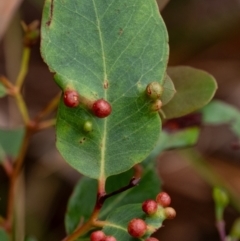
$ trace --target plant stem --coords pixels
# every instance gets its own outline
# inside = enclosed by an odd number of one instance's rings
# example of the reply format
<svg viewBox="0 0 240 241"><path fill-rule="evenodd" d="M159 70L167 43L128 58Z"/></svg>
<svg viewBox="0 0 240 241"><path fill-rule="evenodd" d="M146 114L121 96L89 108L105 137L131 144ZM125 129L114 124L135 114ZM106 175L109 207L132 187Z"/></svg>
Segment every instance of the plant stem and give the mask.
<svg viewBox="0 0 240 241"><path fill-rule="evenodd" d="M225 224L224 220L219 220L221 221L217 221L216 224L216 225L220 238L221 241L226 241L226 235L225 228Z"/></svg>
<svg viewBox="0 0 240 241"><path fill-rule="evenodd" d="M7 159L9 158L5 158L5 159L2 164L3 168L5 171L5 172L9 178L10 178L13 172L13 166L11 162L9 162L11 161Z"/></svg>
<svg viewBox="0 0 240 241"><path fill-rule="evenodd" d="M60 98L61 93L58 93L47 105L47 106L40 111L34 119L36 121L40 121L38 120L42 119L49 114L54 110L57 108Z"/></svg>
<svg viewBox="0 0 240 241"><path fill-rule="evenodd" d="M55 119L51 119L44 121L40 122L37 126L37 129L38 131L41 130L54 126L56 123L56 119L54 118Z"/></svg>
<svg viewBox="0 0 240 241"><path fill-rule="evenodd" d="M28 124L30 120L29 115L26 105L26 104L23 98L21 93L18 92L18 94L17 92L14 96L16 100L16 102L18 106L20 112L22 116L23 120L25 124L25 125L29 125Z"/></svg>
<svg viewBox="0 0 240 241"><path fill-rule="evenodd" d="M19 154L16 160L12 175L11 174L10 181L10 185L8 199L7 213L6 224L8 231L10 232L12 228L13 219L14 207L15 190L16 182L22 166L27 150L29 143L30 138L32 134L32 133L27 127L26 130L22 144Z"/></svg>
<svg viewBox="0 0 240 241"><path fill-rule="evenodd" d="M0 77L0 81L6 88L6 89L10 90L8 89L16 88L14 86L6 77L2 76Z"/></svg>
<svg viewBox="0 0 240 241"><path fill-rule="evenodd" d="M140 181L140 177L135 178L134 176L130 181L129 184L119 189L108 194L106 194L101 197L100 198L100 202L103 204L107 198L108 198L115 195L123 192L138 185L139 181Z"/></svg>
<svg viewBox="0 0 240 241"><path fill-rule="evenodd" d="M31 49L28 47L24 47L23 52L21 63L20 71L17 78L16 83L16 87L20 88L18 89L20 90L23 84L28 71L29 60L30 58Z"/></svg>
<svg viewBox="0 0 240 241"><path fill-rule="evenodd" d="M107 223L108 222L104 221L97 220L99 214L102 206L106 199L114 195L118 194L131 188L137 185L139 185L138 184L140 180L140 176L142 172L142 169L140 165L137 165L134 167L135 171L135 176L137 177L133 177L130 181L129 184L119 189L108 194L106 194L105 190L105 186L106 180L99 180L98 185L98 193L96 203L93 212L91 216L87 222L81 226L79 224L79 227L71 234L62 240L63 241L74 241L80 236L84 234L88 231L94 227L104 227Z"/></svg>
<svg viewBox="0 0 240 241"><path fill-rule="evenodd" d="M240 211L240 205L239 200L240 196L238 192L229 184L228 185L227 181L222 179L221 177L212 167L201 155L195 148L189 148L189 149L178 151L179 154L186 158L186 159L190 164L204 179L207 182L212 186L220 186L226 190L229 196L230 200L230 201L235 208L239 211Z"/></svg>
<svg viewBox="0 0 240 241"><path fill-rule="evenodd" d="M96 203L93 211L90 218L89 219L86 223L81 226L80 226L71 234L62 240L63 241L73 241L77 239L77 238L85 233L94 227L99 226L101 222L101 228L103 223L103 222L97 220L99 214L102 206L101 198L106 194L105 191L105 186L106 180L104 179L98 181L98 191Z"/></svg>

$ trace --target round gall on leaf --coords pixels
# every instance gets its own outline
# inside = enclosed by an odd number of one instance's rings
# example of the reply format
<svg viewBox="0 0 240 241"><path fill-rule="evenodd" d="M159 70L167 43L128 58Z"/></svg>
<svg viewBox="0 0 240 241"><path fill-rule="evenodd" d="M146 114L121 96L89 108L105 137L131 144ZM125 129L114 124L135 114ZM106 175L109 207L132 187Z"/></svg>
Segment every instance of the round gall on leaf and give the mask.
<svg viewBox="0 0 240 241"><path fill-rule="evenodd" d="M142 206L142 210L147 214L151 216L152 215L156 213L158 208L158 205L156 201L152 200L145 200L147 201L143 202Z"/></svg>
<svg viewBox="0 0 240 241"><path fill-rule="evenodd" d="M103 231L99 230L100 231L95 231L91 233L90 238L91 241L104 241L106 237L106 236Z"/></svg>
<svg viewBox="0 0 240 241"><path fill-rule="evenodd" d="M106 236L104 240L102 241L117 241L115 237L111 236Z"/></svg>
<svg viewBox="0 0 240 241"><path fill-rule="evenodd" d="M83 128L85 132L91 132L92 130L92 122L90 121L86 121L84 124Z"/></svg>
<svg viewBox="0 0 240 241"><path fill-rule="evenodd" d="M163 92L163 87L157 82L151 82L151 83L147 85L146 92L149 97L154 100L159 99L161 96Z"/></svg>
<svg viewBox="0 0 240 241"><path fill-rule="evenodd" d="M162 105L162 101L160 100L155 100L153 104L152 105L152 110L155 111L159 111L161 109Z"/></svg>
<svg viewBox="0 0 240 241"><path fill-rule="evenodd" d="M110 115L110 114L112 110L111 106L108 102L103 99L98 99L100 100L95 101L92 107L92 110L95 115L96 116L100 118L104 118Z"/></svg>
<svg viewBox="0 0 240 241"><path fill-rule="evenodd" d="M133 219L129 222L128 227L128 233L132 236L136 238L140 238L141 237L146 233L147 227L146 223L141 219Z"/></svg>
<svg viewBox="0 0 240 241"><path fill-rule="evenodd" d="M156 202L163 207L166 207L170 205L171 201L171 199L169 195L165 192L161 192L157 195L156 200Z"/></svg>
<svg viewBox="0 0 240 241"><path fill-rule="evenodd" d="M159 240L153 237L150 237L145 240L146 241L159 241Z"/></svg>
<svg viewBox="0 0 240 241"><path fill-rule="evenodd" d="M166 218L167 219L174 219L176 217L176 213L175 209L174 209L171 207L166 207L164 210Z"/></svg>
<svg viewBox="0 0 240 241"><path fill-rule="evenodd" d="M68 90L64 92L63 101L64 99L64 104L68 107L73 108L78 106L80 102L79 98L79 94L74 90Z"/></svg>

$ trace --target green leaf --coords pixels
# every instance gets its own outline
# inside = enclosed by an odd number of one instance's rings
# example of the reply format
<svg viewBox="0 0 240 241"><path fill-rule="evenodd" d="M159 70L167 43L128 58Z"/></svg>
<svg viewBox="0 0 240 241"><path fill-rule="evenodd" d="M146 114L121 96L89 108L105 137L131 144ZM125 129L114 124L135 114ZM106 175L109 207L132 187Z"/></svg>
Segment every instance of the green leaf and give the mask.
<svg viewBox="0 0 240 241"><path fill-rule="evenodd" d="M144 167L144 171L139 185L124 192L110 198L105 202L102 210L100 216L103 220L112 210L115 210L116 208L126 204L137 203L145 201L147 199L155 199L156 195L160 192L160 180L158 175L156 171L156 168L153 162L150 162ZM124 174L113 176L108 179L107 186L106 188L109 193L120 188L128 184L130 179L134 176L132 169Z"/></svg>
<svg viewBox="0 0 240 241"><path fill-rule="evenodd" d="M232 239L233 240L237 239L236 240L240 239L240 218L237 218L234 222L231 229L230 234L230 236Z"/></svg>
<svg viewBox="0 0 240 241"><path fill-rule="evenodd" d="M219 187L214 187L213 190L213 197L215 204L215 212L216 220L218 221L222 221L223 219L223 214L225 209L229 203L229 197L227 193L223 188Z"/></svg>
<svg viewBox="0 0 240 241"><path fill-rule="evenodd" d="M211 100L214 95L217 88L216 82L213 76L204 71L189 67L183 66L173 67L168 68L167 72L173 82L177 92L171 101L167 105L163 106L162 110L164 113L167 119L175 118L178 117L183 116L201 108L205 105Z"/></svg>
<svg viewBox="0 0 240 241"><path fill-rule="evenodd" d="M81 221L84 222L88 220L93 210L95 204L97 189L97 180L84 177L79 181L74 190L73 194L70 199L68 205L67 212L65 218L65 223L66 229L68 234L72 233ZM114 196L108 199L104 204L100 214L100 219L105 219L107 215L118 207L126 204L142 202L147 199L155 199L156 195L160 192L160 181L155 169L152 163L149 163L144 169L143 175L139 185L124 192ZM107 192L109 193L118 189L128 184L130 180L133 176L133 169L126 172L109 178L108 177L106 188Z"/></svg>
<svg viewBox="0 0 240 241"><path fill-rule="evenodd" d="M231 130L239 137L240 137L240 111L236 108L226 103L219 101L212 101L212 102L202 109L203 118L203 122L204 124L217 125L221 125L226 124L230 125Z"/></svg>
<svg viewBox="0 0 240 241"><path fill-rule="evenodd" d="M96 200L97 186L97 182L95 179L91 179L86 177L82 177L75 187L73 193L70 198L68 204L67 211L65 217L65 225L67 233L69 234L73 232L80 222L86 222L89 218L94 208L94 207Z"/></svg>
<svg viewBox="0 0 240 241"><path fill-rule="evenodd" d="M37 239L32 237L26 237L24 241L37 241Z"/></svg>
<svg viewBox="0 0 240 241"><path fill-rule="evenodd" d="M6 86L2 86L4 85L0 82L0 98L6 96L7 95L7 91L5 87Z"/></svg>
<svg viewBox="0 0 240 241"><path fill-rule="evenodd" d="M195 145L197 142L199 137L200 131L200 129L196 127L190 127L192 128L188 128L173 132L168 132L163 130L160 136L156 146L149 156L144 160L148 163L155 159L160 155L162 151L166 150L179 148L183 148Z"/></svg>
<svg viewBox="0 0 240 241"><path fill-rule="evenodd" d="M170 77L166 74L165 77L163 85L164 90L161 98L163 106L164 105L165 105L173 98L176 93L176 91L173 83Z"/></svg>
<svg viewBox="0 0 240 241"><path fill-rule="evenodd" d="M141 204L130 204L121 207L112 212L109 216L106 221L106 226L104 226L103 231L106 235L112 235L118 240L131 241L135 241L140 239L134 238L128 234L127 228L128 224L132 219L137 218L143 219L146 223L148 225L150 225L156 229L160 228L162 225L163 220L165 219L164 214L164 210L165 209L160 206L158 208L158 217L157 215L153 217L149 217L142 211ZM153 232L149 232L140 240L142 240L150 236Z"/></svg>
<svg viewBox="0 0 240 241"><path fill-rule="evenodd" d="M85 104L81 104L76 108L67 108L61 100L59 108L56 127L57 147L60 152L67 162L80 172L92 178L103 179L130 169L133 165L142 161L154 147L160 133L161 121L157 113L151 111L152 102L146 98L145 88L151 81L157 81L161 84L163 83L168 57L168 39L166 27L161 17L155 0L87 0L77 1L47 0L44 8L41 32L42 36L41 47L42 56L52 71L56 73L55 78L57 83L63 90L72 89L78 91L81 97L92 101L103 98L112 105L112 113L108 118L100 119L95 117ZM93 131L88 133L84 132L83 126L86 121L92 121Z"/></svg>
<svg viewBox="0 0 240 241"><path fill-rule="evenodd" d="M24 134L24 130L23 128L20 128L16 129L9 129L11 130L0 129L0 162L5 159L6 156L11 156L9 157L15 158L18 154L20 147L21 146Z"/></svg>
<svg viewBox="0 0 240 241"><path fill-rule="evenodd" d="M9 241L9 238L6 232L1 228L0 229L0 240L3 241Z"/></svg>
<svg viewBox="0 0 240 241"><path fill-rule="evenodd" d="M161 135L160 139L157 145L158 146L160 151L165 150L173 149L178 148L183 148L195 145L197 142L199 137L200 131L201 130L197 127L190 127L192 128L188 128L177 131L171 132L163 131Z"/></svg>

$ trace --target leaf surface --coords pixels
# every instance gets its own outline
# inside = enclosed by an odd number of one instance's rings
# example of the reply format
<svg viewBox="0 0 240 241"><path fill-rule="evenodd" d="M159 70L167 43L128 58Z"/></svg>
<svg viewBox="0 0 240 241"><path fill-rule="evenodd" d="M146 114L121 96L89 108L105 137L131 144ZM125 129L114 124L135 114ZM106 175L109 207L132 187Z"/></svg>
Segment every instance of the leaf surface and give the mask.
<svg viewBox="0 0 240 241"><path fill-rule="evenodd" d="M170 77L166 74L165 79L164 77L163 88L164 89L163 92L161 99L162 100L162 104L165 105L173 98L176 93L176 90L174 86L173 82Z"/></svg>
<svg viewBox="0 0 240 241"><path fill-rule="evenodd" d="M100 219L105 219L107 215L117 208L121 206L126 204L137 203L142 202L147 199L155 199L156 195L160 192L160 181L155 169L153 163L149 163L144 169L143 175L139 185L126 191L107 199L102 208L100 215ZM72 233L80 222L84 222L88 220L93 210L95 204L97 189L97 180L84 177L79 182L76 186L72 195L69 201L68 206L67 212L65 218L65 223L66 229L68 234ZM122 187L128 184L130 180L133 176L133 170L130 170L124 173L110 177L107 181L107 193L117 190Z"/></svg>
<svg viewBox="0 0 240 241"><path fill-rule="evenodd" d="M155 147L148 157L146 159L144 162L148 163L154 161L163 151L171 149L179 148L183 148L195 145L197 143L200 131L200 129L196 127L190 127L192 128L187 128L182 130L176 131L171 133L164 130L163 130Z"/></svg>
<svg viewBox="0 0 240 241"><path fill-rule="evenodd" d="M217 125L228 124L233 132L240 138L240 111L236 108L224 102L215 100L210 103L205 107L202 109L203 117L203 122L204 124L213 125Z"/></svg>
<svg viewBox="0 0 240 241"><path fill-rule="evenodd" d="M103 98L111 104L112 112L110 116L99 120L83 103L76 108L68 108L61 102L59 107L56 127L57 147L66 161L80 172L92 178L101 179L120 173L129 169L135 164L141 162L150 152L154 147L160 133L161 121L157 113L151 111L151 100L146 99L145 88L150 82L157 81L161 84L163 83L168 57L168 40L167 31L160 14L155 0L87 0L77 1L47 0L45 4L42 23L42 32L41 51L44 59L52 71L56 73L55 78L57 83L63 90L70 89L77 90L81 96L92 101ZM86 121L92 121L93 131L89 133L84 132L83 126Z"/></svg>
<svg viewBox="0 0 240 241"><path fill-rule="evenodd" d="M110 214L106 221L107 225L103 228L103 232L107 235L112 235L118 240L130 241L143 240L151 235L154 232L147 232L141 239L135 238L134 238L128 233L127 228L128 224L132 219L137 218L143 219L146 223L148 225L150 225L157 230L159 228L162 226L162 223L165 218L164 215L164 209L160 206L158 206L158 210L159 216L149 217L142 211L142 204L128 204L130 205L125 205L117 209Z"/></svg>
<svg viewBox="0 0 240 241"><path fill-rule="evenodd" d="M168 68L167 72L172 80L177 91L172 100L166 105L162 109L167 119L169 119L183 116L203 107L205 105L210 101L215 93L217 86L216 82L213 76L204 71L196 69L191 67L183 66L173 67Z"/></svg>
<svg viewBox="0 0 240 241"><path fill-rule="evenodd" d="M3 86L3 85L0 81L0 98L6 96L7 94L7 92L5 86Z"/></svg>
<svg viewBox="0 0 240 241"><path fill-rule="evenodd" d="M24 129L22 128L18 128L20 129L10 129L8 130L4 129L0 129L0 163L6 157L8 156L14 158L17 156L22 142L24 133Z"/></svg>
<svg viewBox="0 0 240 241"><path fill-rule="evenodd" d="M3 241L9 241L9 238L6 232L1 228L0 229L0 240Z"/></svg>
<svg viewBox="0 0 240 241"><path fill-rule="evenodd" d="M37 241L37 239L33 237L26 237L24 241Z"/></svg>

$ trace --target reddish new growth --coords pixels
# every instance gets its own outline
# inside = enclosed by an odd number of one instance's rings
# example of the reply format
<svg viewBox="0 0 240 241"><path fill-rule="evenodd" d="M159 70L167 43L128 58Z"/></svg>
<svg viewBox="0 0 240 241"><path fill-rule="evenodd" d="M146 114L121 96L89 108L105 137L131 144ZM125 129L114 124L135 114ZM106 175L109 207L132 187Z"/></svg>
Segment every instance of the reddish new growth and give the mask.
<svg viewBox="0 0 240 241"><path fill-rule="evenodd" d="M92 110L95 115L96 116L100 118L104 118L108 116L108 114L109 116L112 110L111 106L108 102L103 99L98 99L100 100L95 101L92 107Z"/></svg>
<svg viewBox="0 0 240 241"><path fill-rule="evenodd" d="M157 212L158 204L157 205L156 201L152 200L145 200L147 201L143 202L142 207L142 209L146 214L151 215L155 214Z"/></svg>
<svg viewBox="0 0 240 241"><path fill-rule="evenodd" d="M100 231L95 231L91 233L90 238L91 241L104 241L106 237L106 236L103 231L102 231L98 230Z"/></svg>
<svg viewBox="0 0 240 241"><path fill-rule="evenodd" d="M145 240L146 241L159 241L159 240L153 237L150 237Z"/></svg>
<svg viewBox="0 0 240 241"><path fill-rule="evenodd" d="M169 195L165 192L161 192L157 195L156 199L157 203L163 207L166 207L170 205L171 201L171 199Z"/></svg>
<svg viewBox="0 0 240 241"><path fill-rule="evenodd" d="M140 238L141 237L146 233L147 227L146 223L141 219L133 219L129 222L128 227L128 233L132 236L136 238Z"/></svg>
<svg viewBox="0 0 240 241"><path fill-rule="evenodd" d="M76 107L78 106L80 101L79 100L79 94L74 90L68 90L64 92L64 98L63 96L64 103L66 106L71 108Z"/></svg>

